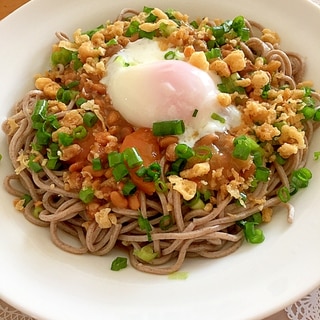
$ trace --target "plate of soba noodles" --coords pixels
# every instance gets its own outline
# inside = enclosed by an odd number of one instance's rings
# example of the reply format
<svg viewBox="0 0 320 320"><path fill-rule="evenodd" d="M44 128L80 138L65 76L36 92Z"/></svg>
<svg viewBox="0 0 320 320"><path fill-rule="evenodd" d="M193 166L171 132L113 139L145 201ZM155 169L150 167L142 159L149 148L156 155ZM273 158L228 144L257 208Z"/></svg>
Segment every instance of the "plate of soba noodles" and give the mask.
<svg viewBox="0 0 320 320"><path fill-rule="evenodd" d="M319 285L320 258L317 248L319 242L318 181L320 177L320 148L318 127L320 123L320 76L318 65L319 8L307 0L259 1L176 0L92 1L33 0L0 22L0 33L2 39L0 85L1 116L0 173L1 182L0 297L36 319L195 319L201 317L216 319L262 319L293 303Z"/></svg>

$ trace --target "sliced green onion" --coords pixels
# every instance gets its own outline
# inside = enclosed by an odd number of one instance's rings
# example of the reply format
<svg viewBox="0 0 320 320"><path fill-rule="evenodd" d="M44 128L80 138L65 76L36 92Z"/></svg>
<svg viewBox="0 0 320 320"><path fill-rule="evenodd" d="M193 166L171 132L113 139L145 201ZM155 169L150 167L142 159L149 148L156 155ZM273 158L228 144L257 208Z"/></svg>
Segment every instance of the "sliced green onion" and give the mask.
<svg viewBox="0 0 320 320"><path fill-rule="evenodd" d="M239 74L235 73L228 77L221 77L221 83L217 85L218 88L220 92L225 93L232 93L237 92L241 94L243 94L245 93L245 89L242 87L236 85L235 82L235 81L240 79L240 78Z"/></svg>
<svg viewBox="0 0 320 320"><path fill-rule="evenodd" d="M195 157L202 161L208 160L211 159L212 155L212 152L209 146L199 146L194 148L195 153Z"/></svg>
<svg viewBox="0 0 320 320"><path fill-rule="evenodd" d="M152 247L151 245L147 245L143 247L140 250L136 249L132 253L140 259L146 262L150 262L155 259L158 255L158 253L154 252Z"/></svg>
<svg viewBox="0 0 320 320"><path fill-rule="evenodd" d="M213 59L218 58L222 56L220 48L211 48L209 51L205 52L206 59L209 61Z"/></svg>
<svg viewBox="0 0 320 320"><path fill-rule="evenodd" d="M85 127L83 126L79 126L75 128L74 129L72 135L74 139L82 139L86 137L87 135L87 131Z"/></svg>
<svg viewBox="0 0 320 320"><path fill-rule="evenodd" d="M23 203L23 207L26 207L29 202L33 200L32 199L31 195L27 194L25 194L20 198L24 201Z"/></svg>
<svg viewBox="0 0 320 320"><path fill-rule="evenodd" d="M98 120L98 118L96 114L93 112L89 111L85 113L83 117L84 124L88 127L93 127Z"/></svg>
<svg viewBox="0 0 320 320"><path fill-rule="evenodd" d="M314 115L313 120L316 121L320 121L320 109L317 109Z"/></svg>
<svg viewBox="0 0 320 320"><path fill-rule="evenodd" d="M251 152L251 150L249 146L241 143L242 144L239 144L235 145L234 149L232 154L234 158L240 159L243 160L247 160Z"/></svg>
<svg viewBox="0 0 320 320"><path fill-rule="evenodd" d="M140 23L137 21L131 21L124 35L127 37L130 37L139 32L139 27Z"/></svg>
<svg viewBox="0 0 320 320"><path fill-rule="evenodd" d="M199 24L197 23L198 22L194 20L190 22L190 24L194 29L198 29L199 28Z"/></svg>
<svg viewBox="0 0 320 320"><path fill-rule="evenodd" d="M61 127L61 125L56 115L51 115L53 114L49 115L48 115L46 119L47 123L48 121L50 125L55 129L57 129Z"/></svg>
<svg viewBox="0 0 320 320"><path fill-rule="evenodd" d="M61 145L66 146L70 146L73 142L74 139L73 136L64 132L60 132L59 134L58 132L58 140Z"/></svg>
<svg viewBox="0 0 320 320"><path fill-rule="evenodd" d="M43 170L43 169L40 163L34 161L35 158L37 158L33 155L31 155L28 162L28 166L33 172L37 173Z"/></svg>
<svg viewBox="0 0 320 320"><path fill-rule="evenodd" d="M152 131L155 136L177 135L182 135L185 131L185 126L183 120L171 120L169 121L165 121L157 122L153 123Z"/></svg>
<svg viewBox="0 0 320 320"><path fill-rule="evenodd" d="M320 151L315 151L313 155L314 159L315 160L319 160L320 158Z"/></svg>
<svg viewBox="0 0 320 320"><path fill-rule="evenodd" d="M157 192L159 192L164 193L168 191L168 188L166 184L163 180L159 179L155 181L155 187Z"/></svg>
<svg viewBox="0 0 320 320"><path fill-rule="evenodd" d="M150 12L154 10L154 7L150 7L144 6L143 11L144 12L148 14L152 13Z"/></svg>
<svg viewBox="0 0 320 320"><path fill-rule="evenodd" d="M127 181L129 182L126 182L122 189L122 192L124 196L127 196L132 195L136 192L137 188L135 184L131 181Z"/></svg>
<svg viewBox="0 0 320 320"><path fill-rule="evenodd" d="M97 157L98 158L93 158L92 161L92 166L94 171L98 171L102 169L102 166L101 159Z"/></svg>
<svg viewBox="0 0 320 320"><path fill-rule="evenodd" d="M262 90L261 97L264 99L268 99L268 94L271 88L270 84L269 83L265 85Z"/></svg>
<svg viewBox="0 0 320 320"><path fill-rule="evenodd" d="M283 165L288 161L284 158L282 157L281 157L279 153L278 152L274 155L276 155L276 160L278 164Z"/></svg>
<svg viewBox="0 0 320 320"><path fill-rule="evenodd" d="M147 168L146 175L151 178L151 181L155 181L158 180L161 174L161 167L159 163L155 162L151 164L149 164L151 165Z"/></svg>
<svg viewBox="0 0 320 320"><path fill-rule="evenodd" d="M185 144L178 144L175 148L175 154L176 154L178 158L187 159L188 159L195 155L195 153L193 149L187 145Z"/></svg>
<svg viewBox="0 0 320 320"><path fill-rule="evenodd" d="M186 280L188 278L189 274L188 272L182 271L179 271L171 273L168 275L168 279L171 280Z"/></svg>
<svg viewBox="0 0 320 320"><path fill-rule="evenodd" d="M33 128L37 128L39 127L39 123L41 124L45 121L47 113L48 103L48 101L44 100L38 100L36 103L34 110L31 116L31 119L33 123Z"/></svg>
<svg viewBox="0 0 320 320"><path fill-rule="evenodd" d="M137 149L134 147L131 148L128 148L123 151L124 160L126 161L130 169L131 168L135 168L143 164L143 160L139 154Z"/></svg>
<svg viewBox="0 0 320 320"><path fill-rule="evenodd" d="M257 181L266 182L268 181L270 174L270 169L269 169L265 167L257 167L256 170L255 174L255 178Z"/></svg>
<svg viewBox="0 0 320 320"><path fill-rule="evenodd" d="M179 174L179 172L183 170L186 165L187 161L187 159L181 158L179 158L171 164L171 171L166 175L175 174Z"/></svg>
<svg viewBox="0 0 320 320"><path fill-rule="evenodd" d="M86 99L82 97L81 97L77 99L76 102L77 107L80 107L83 103L87 102L87 99Z"/></svg>
<svg viewBox="0 0 320 320"><path fill-rule="evenodd" d="M300 169L293 171L291 178L291 183L297 188L304 188L308 186L309 182L309 180L312 178L312 174L310 170L306 168L300 168Z"/></svg>
<svg viewBox="0 0 320 320"><path fill-rule="evenodd" d="M62 102L66 104L69 104L79 93L78 91L61 88L57 91L56 99L57 97L57 100Z"/></svg>
<svg viewBox="0 0 320 320"><path fill-rule="evenodd" d="M160 32L163 37L168 37L175 31L177 27L173 25L170 25L164 22L161 22L159 26L159 30Z"/></svg>
<svg viewBox="0 0 320 320"><path fill-rule="evenodd" d="M123 154L115 151L108 154L108 162L110 167L113 167L124 162L124 159Z"/></svg>
<svg viewBox="0 0 320 320"><path fill-rule="evenodd" d="M198 209L202 209L206 206L200 197L200 193L198 192L196 192L196 195L191 200L184 202L188 205L187 206L194 210Z"/></svg>
<svg viewBox="0 0 320 320"><path fill-rule="evenodd" d="M237 205L242 206L244 207L247 200L247 195L245 193L241 192L240 193L240 199L239 197L236 201Z"/></svg>
<svg viewBox="0 0 320 320"><path fill-rule="evenodd" d="M258 167L262 167L264 163L264 159L263 157L264 153L262 147L261 149L253 151L252 153L253 157L253 161L256 166Z"/></svg>
<svg viewBox="0 0 320 320"><path fill-rule="evenodd" d="M210 190L206 189L203 191L202 190L201 197L204 201L208 201L211 197L212 195Z"/></svg>
<svg viewBox="0 0 320 320"><path fill-rule="evenodd" d="M135 172L138 177L143 177L147 175L147 168L143 166L142 166Z"/></svg>
<svg viewBox="0 0 320 320"><path fill-rule="evenodd" d="M61 163L60 164L58 153L59 149L59 145L56 143L51 143L49 146L48 150L47 148L47 156L48 160L46 164L46 167L51 170L57 170L59 167Z"/></svg>
<svg viewBox="0 0 320 320"><path fill-rule="evenodd" d="M254 244L261 243L265 240L265 238L262 230L257 228L256 227L257 223L256 222L252 222L248 221L244 223L243 228L244 226L244 231L245 237L247 241Z"/></svg>
<svg viewBox="0 0 320 320"><path fill-rule="evenodd" d="M307 120L313 119L316 112L316 111L313 107L309 106L305 106L301 111L306 121Z"/></svg>
<svg viewBox="0 0 320 320"><path fill-rule="evenodd" d="M143 217L142 215L139 215L138 220L138 224L141 230L146 231L149 243L151 241L152 241L151 235L152 227L148 219Z"/></svg>
<svg viewBox="0 0 320 320"><path fill-rule="evenodd" d="M161 230L165 231L169 229L173 226L173 221L172 216L168 214L169 215L165 215L160 219L159 226Z"/></svg>
<svg viewBox="0 0 320 320"><path fill-rule="evenodd" d="M36 219L40 219L39 218L40 213L45 209L41 206L35 206L33 210L32 214Z"/></svg>
<svg viewBox="0 0 320 320"><path fill-rule="evenodd" d="M144 31L139 29L139 38L142 38L153 39L153 37L154 37L156 33L155 31L149 32Z"/></svg>
<svg viewBox="0 0 320 320"><path fill-rule="evenodd" d="M90 39L91 39L94 34L100 30L103 29L104 25L100 24L102 25L100 25L97 27L91 30L85 32L84 34L88 35Z"/></svg>
<svg viewBox="0 0 320 320"><path fill-rule="evenodd" d="M216 113L212 113L211 115L211 119L218 121L221 123L225 123L225 119L218 114Z"/></svg>
<svg viewBox="0 0 320 320"><path fill-rule="evenodd" d="M65 89L71 89L78 86L80 83L78 80L74 80L76 81L72 81L65 86Z"/></svg>
<svg viewBox="0 0 320 320"><path fill-rule="evenodd" d="M59 64L61 64L65 66L72 61L72 52L62 47L58 50L52 53L51 58L51 62L53 66L55 66Z"/></svg>
<svg viewBox="0 0 320 320"><path fill-rule="evenodd" d="M291 197L289 189L286 186L282 186L281 189L280 187L277 193L278 196L281 201L281 202L286 203L290 200Z"/></svg>
<svg viewBox="0 0 320 320"><path fill-rule="evenodd" d="M125 257L118 257L116 258L112 261L111 268L112 271L118 271L127 267L127 258Z"/></svg>
<svg viewBox="0 0 320 320"><path fill-rule="evenodd" d="M176 52L174 51L168 51L164 56L165 60L175 60L177 57Z"/></svg>
<svg viewBox="0 0 320 320"><path fill-rule="evenodd" d="M262 222L262 216L261 212L257 212L253 214L250 218L254 222L257 224L261 224Z"/></svg>
<svg viewBox="0 0 320 320"><path fill-rule="evenodd" d="M37 144L40 145L45 146L49 144L51 140L51 133L48 132L46 127L46 123L44 122L41 127L37 130L35 135L36 137Z"/></svg>
<svg viewBox="0 0 320 320"><path fill-rule="evenodd" d="M109 39L111 40L107 41L106 45L109 46L118 44L118 43L117 39L113 38L114 39Z"/></svg>
<svg viewBox="0 0 320 320"><path fill-rule="evenodd" d="M116 181L120 181L122 178L126 177L129 173L129 172L126 165L123 163L119 163L113 167L112 173Z"/></svg>
<svg viewBox="0 0 320 320"><path fill-rule="evenodd" d="M250 154L255 151L259 150L259 145L251 138L244 135L235 138L233 142L234 146L233 155L235 158L243 160L247 160Z"/></svg>
<svg viewBox="0 0 320 320"><path fill-rule="evenodd" d="M57 170L61 164L58 157L57 158L53 158L49 159L48 160L46 164L46 167L51 170Z"/></svg>
<svg viewBox="0 0 320 320"><path fill-rule="evenodd" d="M72 52L72 61L71 59L72 65L74 70L76 71L83 67L83 63L82 62L79 58L78 52Z"/></svg>
<svg viewBox="0 0 320 320"><path fill-rule="evenodd" d="M87 204L91 202L93 200L94 196L94 190L90 187L86 188L84 188L79 191L79 198L83 203Z"/></svg>

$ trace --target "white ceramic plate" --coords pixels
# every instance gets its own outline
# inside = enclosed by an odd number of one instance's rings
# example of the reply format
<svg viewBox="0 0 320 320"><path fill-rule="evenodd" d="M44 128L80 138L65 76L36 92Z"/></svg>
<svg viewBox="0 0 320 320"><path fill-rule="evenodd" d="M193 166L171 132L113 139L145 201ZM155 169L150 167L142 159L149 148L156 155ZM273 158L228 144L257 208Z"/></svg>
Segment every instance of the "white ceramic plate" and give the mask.
<svg viewBox="0 0 320 320"><path fill-rule="evenodd" d="M298 193L293 202L296 208L296 218L292 225L287 225L285 212L279 212L270 225L264 227L266 239L262 245L245 245L233 255L217 260L196 259L187 261L182 270L188 273L188 280L170 280L165 276L157 276L140 273L130 267L120 272L110 272L110 264L116 253L109 257L79 256L68 254L57 249L50 241L48 231L29 224L12 206L12 199L2 188L0 194L0 296L17 308L39 319L65 320L70 319L197 319L205 318L216 319L259 319L274 313L303 296L320 284L320 258L318 246L320 242L320 225L318 187L320 176L320 163L312 159L313 150L320 150L319 133L312 143L308 166L315 174L309 188ZM319 53L320 10L307 0L223 0L153 0L135 0L133 5L124 0L111 1L95 0L33 0L0 23L0 121L4 120L16 100L32 87L34 74L44 70L47 66L51 45L55 40L54 31L63 31L70 34L79 27L85 30L93 28L109 19L114 19L121 8L130 6L141 10L144 5L178 9L194 17L210 15L211 17L232 18L240 14L278 31L282 39L282 47L299 53L308 58L307 78L313 79L316 87L320 88ZM0 151L3 156L0 166L0 181L11 169L7 156L5 136L0 134Z"/></svg>

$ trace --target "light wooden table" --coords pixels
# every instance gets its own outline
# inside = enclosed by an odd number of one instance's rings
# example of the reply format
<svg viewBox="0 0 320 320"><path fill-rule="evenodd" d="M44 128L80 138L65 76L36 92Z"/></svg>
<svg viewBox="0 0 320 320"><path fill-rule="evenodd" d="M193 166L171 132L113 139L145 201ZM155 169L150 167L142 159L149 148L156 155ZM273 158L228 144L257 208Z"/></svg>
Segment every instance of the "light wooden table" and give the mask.
<svg viewBox="0 0 320 320"><path fill-rule="evenodd" d="M2 19L18 8L30 0L1 0L0 5L0 19ZM285 311L282 311L278 313L264 320L287 320L288 318ZM1 299L0 301L1 303Z"/></svg>

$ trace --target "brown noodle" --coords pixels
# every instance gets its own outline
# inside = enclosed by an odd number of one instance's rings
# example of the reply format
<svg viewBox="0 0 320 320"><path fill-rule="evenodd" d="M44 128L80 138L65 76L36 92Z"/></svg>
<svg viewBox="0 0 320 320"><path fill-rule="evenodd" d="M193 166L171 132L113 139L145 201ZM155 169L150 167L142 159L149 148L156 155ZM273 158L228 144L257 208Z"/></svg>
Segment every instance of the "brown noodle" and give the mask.
<svg viewBox="0 0 320 320"><path fill-rule="evenodd" d="M91 253L95 255L105 255L118 245L128 248L131 265L135 268L145 272L160 274L168 274L180 269L186 257L219 258L230 254L240 247L244 239L243 230L236 226L237 221L244 219L267 207L285 206L288 211L288 219L292 221L294 211L290 204L282 204L277 195L277 190L282 186L289 186L288 176L296 169L305 166L307 149L300 150L289 158L285 165L280 165L275 162L270 167L272 174L268 182L261 182L249 197L253 199L267 199L263 204L248 200L245 207L236 205L232 197L217 193L217 204L209 211L202 209L190 210L184 204L178 191L170 190L166 193L158 192L151 196L139 192L140 210L124 209L113 207L111 212L117 216L117 223L106 229L101 229L96 221L88 218L85 209L85 205L80 199L77 191L65 191L62 171L52 171L43 166L43 171L36 173L26 167L20 171L21 162L17 160L24 151L28 152L31 143L35 141L35 131L32 127L31 112L37 100L43 98L43 92L39 90L32 90L17 104L10 121L14 120L18 127L12 134L7 120L2 127L9 137L9 156L15 169L19 173L8 175L4 183L7 192L20 199L28 191L33 200L24 207L23 214L27 220L39 226L49 227L52 241L58 247L68 252L76 254ZM249 41L239 43L248 60L254 62L257 55L265 58L267 62L273 60L280 61L282 78L279 83L288 85L293 90L302 79L305 67L303 59L299 55L286 52L265 42L253 35L253 30L264 29L256 23L246 22L252 33ZM148 263L141 261L133 252L148 244L158 253L158 257ZM148 242L148 235L139 227L138 218L140 214L149 220L152 227L152 242ZM159 227L161 216L170 214L172 212L174 224L168 231L164 232ZM308 144L312 138L314 126L310 121L306 126L305 144ZM37 218L33 213L35 203L42 201L43 209ZM135 11L124 9L120 14L119 21ZM160 162L165 175L168 160L164 157ZM78 244L68 240L65 234L76 240ZM67 40L67 36L60 34L60 40ZM59 112L56 117L62 118L65 112ZM314 98L319 99L319 95L314 92Z"/></svg>

